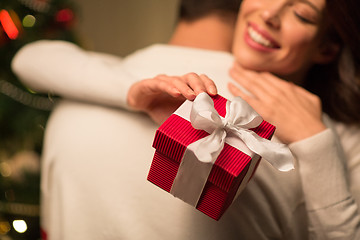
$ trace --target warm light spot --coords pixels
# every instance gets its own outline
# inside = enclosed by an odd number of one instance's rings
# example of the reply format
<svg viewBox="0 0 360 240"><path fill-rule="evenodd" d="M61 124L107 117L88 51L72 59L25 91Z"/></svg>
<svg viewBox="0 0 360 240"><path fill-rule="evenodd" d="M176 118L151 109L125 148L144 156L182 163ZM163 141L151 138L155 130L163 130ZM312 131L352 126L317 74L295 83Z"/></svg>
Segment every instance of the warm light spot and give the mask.
<svg viewBox="0 0 360 240"><path fill-rule="evenodd" d="M14 22L10 16L8 11L4 10L1 10L0 13L0 22L5 32L8 36L9 38L13 40L17 38L19 34L19 31L16 26Z"/></svg>
<svg viewBox="0 0 360 240"><path fill-rule="evenodd" d="M0 174L4 177L8 177L10 176L12 172L11 168L9 164L5 162L1 162L0 165Z"/></svg>
<svg viewBox="0 0 360 240"><path fill-rule="evenodd" d="M24 27L33 27L35 25L36 19L33 15L26 15L23 19L23 21L22 22Z"/></svg>
<svg viewBox="0 0 360 240"><path fill-rule="evenodd" d="M14 220L13 223L13 227L16 231L20 233L24 233L27 229L27 225L25 221L23 220Z"/></svg>
<svg viewBox="0 0 360 240"><path fill-rule="evenodd" d="M4 235L8 233L9 232L11 228L9 222L5 221L1 221L0 224L0 235Z"/></svg>
<svg viewBox="0 0 360 240"><path fill-rule="evenodd" d="M58 12L56 15L56 21L59 22L65 22L65 23L70 21L74 18L74 14L72 10L70 9L63 9L59 11Z"/></svg>

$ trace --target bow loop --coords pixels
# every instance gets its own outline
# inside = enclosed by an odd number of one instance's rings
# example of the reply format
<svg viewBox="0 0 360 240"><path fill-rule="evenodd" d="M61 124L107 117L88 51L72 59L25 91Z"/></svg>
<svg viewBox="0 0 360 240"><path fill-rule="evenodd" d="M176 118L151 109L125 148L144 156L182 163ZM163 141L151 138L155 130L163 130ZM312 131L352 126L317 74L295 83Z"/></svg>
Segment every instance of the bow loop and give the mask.
<svg viewBox="0 0 360 240"><path fill-rule="evenodd" d="M226 106L227 108L227 113L225 117L226 118L228 122L230 122L234 125L243 128L254 128L260 125L263 120L261 116L245 101L241 98L240 97L236 97L232 102L228 101Z"/></svg>
<svg viewBox="0 0 360 240"><path fill-rule="evenodd" d="M215 129L220 128L223 124L223 122L221 118L217 112L214 107L214 104L210 97L206 94L199 94L196 98L197 100L193 102L193 104L190 115L190 120L192 124L192 126L196 129L204 130L209 133L209 132L213 132ZM212 101L209 101L209 97L210 99Z"/></svg>
<svg viewBox="0 0 360 240"><path fill-rule="evenodd" d="M249 129L259 126L263 120L261 116L245 101L239 97L235 98L232 102L228 101L226 105L226 114L225 118L221 117L215 109L213 101L207 93L201 93L194 100L190 115L190 119L192 126L196 129L206 130L210 135L202 139L198 140L197 146L194 152L199 161L209 163L214 163L224 146L227 136L231 135L241 139L250 150L266 159L272 165L281 171L288 171L294 168L292 155L289 149L283 144L272 142L259 136L254 132Z"/></svg>

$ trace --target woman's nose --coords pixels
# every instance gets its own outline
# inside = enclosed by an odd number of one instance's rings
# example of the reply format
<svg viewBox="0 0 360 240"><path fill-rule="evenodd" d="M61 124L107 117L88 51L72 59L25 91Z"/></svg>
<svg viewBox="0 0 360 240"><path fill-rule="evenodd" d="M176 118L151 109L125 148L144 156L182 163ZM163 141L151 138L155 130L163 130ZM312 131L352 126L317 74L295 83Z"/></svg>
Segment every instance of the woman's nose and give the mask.
<svg viewBox="0 0 360 240"><path fill-rule="evenodd" d="M286 1L282 1L278 0L280 1L273 1L263 8L261 12L261 17L266 24L271 27L277 29L279 29L281 25L281 16L286 5Z"/></svg>

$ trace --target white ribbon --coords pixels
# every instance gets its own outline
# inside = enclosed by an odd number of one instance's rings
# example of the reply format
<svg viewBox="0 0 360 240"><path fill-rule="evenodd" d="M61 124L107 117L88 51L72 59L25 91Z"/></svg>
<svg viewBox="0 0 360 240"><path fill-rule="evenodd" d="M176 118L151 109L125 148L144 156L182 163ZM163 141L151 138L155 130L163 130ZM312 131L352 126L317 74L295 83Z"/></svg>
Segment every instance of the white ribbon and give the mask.
<svg viewBox="0 0 360 240"><path fill-rule="evenodd" d="M199 140L199 146L194 152L199 161L214 163L224 146L225 140L227 136L235 136L242 140L250 150L264 158L274 167L281 171L287 171L294 169L293 158L292 154L286 145L280 143L272 142L259 136L254 132L249 129L258 127L263 120L261 116L245 101L238 96L231 102L227 100L226 109L226 115L224 119L218 114L214 107L213 101L205 92L198 95L193 104L190 115L192 126L196 129L204 130L211 135Z"/></svg>
<svg viewBox="0 0 360 240"><path fill-rule="evenodd" d="M259 136L254 132L249 129L259 126L263 120L262 118L249 104L239 97L236 98L232 101L227 101L226 106L226 114L225 118L221 117L215 109L213 101L206 93L201 93L196 98L192 104L190 115L190 120L192 125L195 129L204 130L210 134L206 137L199 140L189 145L185 152L170 192L175 196L195 206L198 201L211 170L212 166L224 147L225 142L237 148L239 142L244 145L254 153L262 157L266 160L274 167L281 171L288 171L294 168L293 157L287 146L283 144L272 142ZM248 155L252 154L246 151L241 150ZM182 117L185 112L178 114ZM180 106L179 112L182 111Z"/></svg>

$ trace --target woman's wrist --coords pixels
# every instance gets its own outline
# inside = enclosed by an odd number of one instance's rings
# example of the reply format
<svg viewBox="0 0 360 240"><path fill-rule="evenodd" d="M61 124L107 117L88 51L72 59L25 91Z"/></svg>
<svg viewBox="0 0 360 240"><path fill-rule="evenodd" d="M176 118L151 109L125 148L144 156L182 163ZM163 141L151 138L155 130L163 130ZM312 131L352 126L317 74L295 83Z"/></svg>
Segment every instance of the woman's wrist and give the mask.
<svg viewBox="0 0 360 240"><path fill-rule="evenodd" d="M286 144L291 144L297 142L310 138L326 130L327 128L324 123L320 122L319 123L306 126L308 127L304 129L300 129L296 132L298 133L291 136L289 138L286 142L288 143Z"/></svg>

